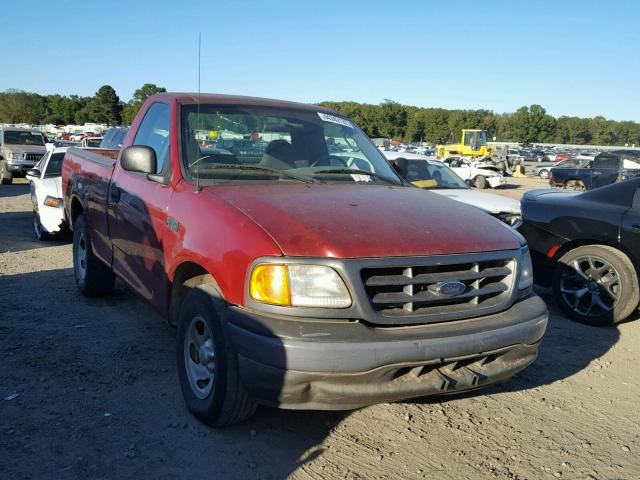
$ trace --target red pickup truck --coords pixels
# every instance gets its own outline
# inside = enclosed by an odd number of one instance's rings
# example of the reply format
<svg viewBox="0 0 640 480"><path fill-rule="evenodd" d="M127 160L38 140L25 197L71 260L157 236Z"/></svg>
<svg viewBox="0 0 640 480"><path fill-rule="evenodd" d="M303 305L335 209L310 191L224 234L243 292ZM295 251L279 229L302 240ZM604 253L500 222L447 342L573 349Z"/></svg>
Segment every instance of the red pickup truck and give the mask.
<svg viewBox="0 0 640 480"><path fill-rule="evenodd" d="M530 256L524 238L499 221L468 206L406 184L352 120L332 110L316 106L246 97L165 93L149 97L136 118L120 151L70 149L63 163L62 180L66 213L73 232L74 275L80 291L90 297L109 293L116 276L177 326L177 358L181 387L190 412L215 427L239 422L253 413L257 403L292 409L351 409L374 403L468 390L505 380L534 361L547 324L547 306L533 293Z"/></svg>

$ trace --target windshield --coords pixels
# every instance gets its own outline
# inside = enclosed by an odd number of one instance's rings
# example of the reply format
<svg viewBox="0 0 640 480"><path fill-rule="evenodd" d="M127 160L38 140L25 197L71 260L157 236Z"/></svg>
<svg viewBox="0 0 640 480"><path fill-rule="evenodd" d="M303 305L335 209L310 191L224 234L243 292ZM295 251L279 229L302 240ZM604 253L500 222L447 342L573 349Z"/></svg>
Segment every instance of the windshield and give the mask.
<svg viewBox="0 0 640 480"><path fill-rule="evenodd" d="M62 164L65 154L64 152L61 152L52 154L47 166L45 174L45 177L60 176L61 174L61 170Z"/></svg>
<svg viewBox="0 0 640 480"><path fill-rule="evenodd" d="M8 130L4 132L4 144L25 145L31 145L44 146L45 144L44 139L41 133L37 132L23 131L16 131Z"/></svg>
<svg viewBox="0 0 640 480"><path fill-rule="evenodd" d="M486 146L487 142L486 131L482 130L483 131L464 131L464 145L473 146L479 147Z"/></svg>
<svg viewBox="0 0 640 480"><path fill-rule="evenodd" d="M406 180L414 185L424 189L466 189L471 188L460 177L449 168L443 164L429 162L422 160L410 160L408 163L408 172Z"/></svg>
<svg viewBox="0 0 640 480"><path fill-rule="evenodd" d="M309 110L287 109L257 106L217 105L206 104L199 107L194 104L182 105L181 116L182 157L186 175L192 179L196 178L196 170L200 181L212 183L225 182L303 181L401 184L401 180L382 155L362 132L348 118Z"/></svg>

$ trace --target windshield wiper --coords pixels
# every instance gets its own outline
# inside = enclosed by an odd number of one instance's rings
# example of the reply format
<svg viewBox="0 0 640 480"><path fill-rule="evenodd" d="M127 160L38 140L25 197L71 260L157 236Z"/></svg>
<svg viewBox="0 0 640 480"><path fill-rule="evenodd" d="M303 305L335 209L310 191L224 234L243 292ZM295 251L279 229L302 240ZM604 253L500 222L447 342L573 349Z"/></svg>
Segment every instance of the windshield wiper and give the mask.
<svg viewBox="0 0 640 480"><path fill-rule="evenodd" d="M234 170L247 170L267 173L289 178L306 183L311 183L315 181L311 178L294 174L286 171L251 165L241 164L218 164L212 165L210 164L206 166L205 170L227 169Z"/></svg>

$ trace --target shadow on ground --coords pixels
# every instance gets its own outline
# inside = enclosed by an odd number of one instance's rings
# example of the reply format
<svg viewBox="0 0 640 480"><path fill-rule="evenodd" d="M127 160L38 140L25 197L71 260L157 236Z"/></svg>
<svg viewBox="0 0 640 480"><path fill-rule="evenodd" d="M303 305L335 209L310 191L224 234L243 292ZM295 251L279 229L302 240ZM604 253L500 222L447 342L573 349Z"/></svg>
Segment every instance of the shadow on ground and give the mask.
<svg viewBox="0 0 640 480"><path fill-rule="evenodd" d="M16 183L15 184L16 180L14 180L14 184L8 185L0 185L0 198L13 197L28 194L29 192L29 185L26 183Z"/></svg>

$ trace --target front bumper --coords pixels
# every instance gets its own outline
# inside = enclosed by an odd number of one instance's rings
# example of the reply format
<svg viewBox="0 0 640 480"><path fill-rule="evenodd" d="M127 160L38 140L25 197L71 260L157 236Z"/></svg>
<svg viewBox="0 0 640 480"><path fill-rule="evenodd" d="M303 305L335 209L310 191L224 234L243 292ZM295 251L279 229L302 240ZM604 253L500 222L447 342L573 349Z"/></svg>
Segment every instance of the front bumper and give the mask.
<svg viewBox="0 0 640 480"><path fill-rule="evenodd" d="M519 301L506 311L480 318L403 327L374 327L358 321L294 318L271 316L237 307L229 308L228 333L237 353L241 379L246 389L258 402L282 408L340 410L357 408L371 404L474 389L507 379L533 362L537 356L538 346L547 326L547 308L543 301L535 295Z"/></svg>
<svg viewBox="0 0 640 480"><path fill-rule="evenodd" d="M32 161L14 160L6 160L6 169L10 172L15 176L25 176L27 171L28 170L34 168L36 162Z"/></svg>

